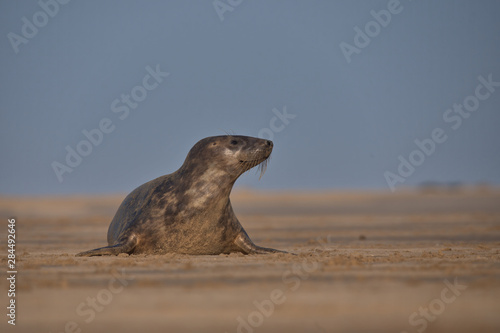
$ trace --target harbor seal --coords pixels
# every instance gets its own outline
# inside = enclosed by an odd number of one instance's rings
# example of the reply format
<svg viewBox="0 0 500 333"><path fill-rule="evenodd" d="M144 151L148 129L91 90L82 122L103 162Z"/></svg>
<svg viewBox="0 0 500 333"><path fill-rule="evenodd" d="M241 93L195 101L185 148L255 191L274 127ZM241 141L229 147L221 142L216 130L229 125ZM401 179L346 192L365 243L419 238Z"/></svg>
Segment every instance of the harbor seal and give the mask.
<svg viewBox="0 0 500 333"><path fill-rule="evenodd" d="M246 254L260 254L280 252L286 252L258 246L252 242L235 215L229 198L233 185L240 175L259 164L262 176L273 148L273 143L268 140L244 136L226 135L205 138L196 143L189 152L182 166L175 172L152 180L136 188L124 199L110 224L107 236L108 246L78 253L77 256L117 255L121 253L136 254L142 253L153 254L174 253L196 255L213 255L240 252Z"/></svg>

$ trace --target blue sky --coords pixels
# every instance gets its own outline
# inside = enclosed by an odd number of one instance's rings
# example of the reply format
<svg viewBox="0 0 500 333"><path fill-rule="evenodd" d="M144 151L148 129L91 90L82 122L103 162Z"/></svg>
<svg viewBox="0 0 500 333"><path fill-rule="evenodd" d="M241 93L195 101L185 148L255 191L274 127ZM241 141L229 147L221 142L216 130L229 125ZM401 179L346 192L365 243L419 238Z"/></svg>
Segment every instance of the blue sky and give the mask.
<svg viewBox="0 0 500 333"><path fill-rule="evenodd" d="M428 0L332 1L232 1L234 7L226 1L68 1L1 1L0 5L0 148L3 158L0 168L0 194L47 194L127 192L149 180L178 169L191 146L201 138L228 133L272 138L275 145L268 171L260 181L253 170L243 176L236 185L261 189L397 189L430 181L500 184L500 87L494 86L500 79L500 1ZM87 155L66 161L68 149ZM94 133L94 145L82 132ZM442 130L434 141L432 132ZM424 142L421 149L414 141ZM58 165L59 178L53 164Z"/></svg>

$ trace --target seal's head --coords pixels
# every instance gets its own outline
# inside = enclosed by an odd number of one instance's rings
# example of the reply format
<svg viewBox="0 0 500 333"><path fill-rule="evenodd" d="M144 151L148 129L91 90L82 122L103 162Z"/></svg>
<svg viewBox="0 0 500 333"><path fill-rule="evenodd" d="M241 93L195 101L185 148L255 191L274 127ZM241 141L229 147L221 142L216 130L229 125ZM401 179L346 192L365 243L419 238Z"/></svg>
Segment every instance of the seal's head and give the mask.
<svg viewBox="0 0 500 333"><path fill-rule="evenodd" d="M261 176L265 171L268 159L272 151L273 147L272 141L268 140L245 136L227 135L223 136L216 136L203 139L196 143L190 151L183 166L184 169L191 168L199 169L202 164L205 170L208 169L226 174L235 180L243 173L258 165L260 166ZM193 161L199 161L200 165L191 165Z"/></svg>

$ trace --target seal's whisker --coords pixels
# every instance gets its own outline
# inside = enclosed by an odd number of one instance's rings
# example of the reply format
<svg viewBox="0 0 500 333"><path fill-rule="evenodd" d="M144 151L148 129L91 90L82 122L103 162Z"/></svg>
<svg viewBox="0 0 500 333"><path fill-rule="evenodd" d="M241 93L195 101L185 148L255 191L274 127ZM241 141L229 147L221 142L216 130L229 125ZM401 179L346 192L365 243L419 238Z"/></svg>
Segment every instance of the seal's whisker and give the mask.
<svg viewBox="0 0 500 333"><path fill-rule="evenodd" d="M253 151L250 155L248 160L240 160L240 169L243 173L248 171L256 166L258 166L257 173L260 173L259 180L261 179L265 172L270 159L270 156L262 160L263 159L259 157L260 153L259 151Z"/></svg>
<svg viewBox="0 0 500 333"><path fill-rule="evenodd" d="M265 160L259 165L260 173L259 180L261 179L265 172L267 168L267 166L269 162L269 158Z"/></svg>

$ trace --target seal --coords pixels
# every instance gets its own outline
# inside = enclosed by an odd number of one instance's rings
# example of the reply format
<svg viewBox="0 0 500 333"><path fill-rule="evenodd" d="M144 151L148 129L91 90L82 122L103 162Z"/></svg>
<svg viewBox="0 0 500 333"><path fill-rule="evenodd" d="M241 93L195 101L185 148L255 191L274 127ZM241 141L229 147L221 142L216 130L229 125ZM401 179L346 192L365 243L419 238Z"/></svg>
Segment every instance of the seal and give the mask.
<svg viewBox="0 0 500 333"><path fill-rule="evenodd" d="M196 143L189 152L182 166L176 171L143 184L131 192L120 205L109 227L107 236L108 246L78 253L77 256L117 255L121 253L136 254L144 253L151 254L159 254L174 253L196 255L212 255L239 252L246 254L260 254L280 252L286 252L258 246L253 243L236 217L229 198L233 185L240 175L256 166L261 167L261 177L264 172L273 147L272 141L246 136L225 135L205 138Z"/></svg>

